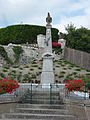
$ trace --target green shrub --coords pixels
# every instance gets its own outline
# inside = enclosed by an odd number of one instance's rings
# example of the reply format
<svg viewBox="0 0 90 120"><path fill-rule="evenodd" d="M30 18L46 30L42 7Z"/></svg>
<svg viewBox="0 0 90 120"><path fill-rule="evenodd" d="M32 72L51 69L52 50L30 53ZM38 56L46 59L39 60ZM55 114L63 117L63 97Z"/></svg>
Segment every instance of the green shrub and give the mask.
<svg viewBox="0 0 90 120"><path fill-rule="evenodd" d="M10 72L15 73L16 73L16 70L13 70Z"/></svg>
<svg viewBox="0 0 90 120"><path fill-rule="evenodd" d="M11 67L7 66L4 66L5 69L9 69Z"/></svg>
<svg viewBox="0 0 90 120"><path fill-rule="evenodd" d="M90 75L90 73L86 73L86 75Z"/></svg>
<svg viewBox="0 0 90 120"><path fill-rule="evenodd" d="M26 74L25 73L23 77L25 78L22 80L26 81L29 81L29 83L32 79L32 75Z"/></svg>
<svg viewBox="0 0 90 120"><path fill-rule="evenodd" d="M21 67L18 69L23 70L23 68Z"/></svg>
<svg viewBox="0 0 90 120"><path fill-rule="evenodd" d="M60 74L65 74L66 72L65 71L61 71Z"/></svg>
<svg viewBox="0 0 90 120"><path fill-rule="evenodd" d="M30 66L34 67L38 67L38 65L36 64L34 64Z"/></svg>
<svg viewBox="0 0 90 120"><path fill-rule="evenodd" d="M5 28L1 28L0 31L0 44L6 44L6 45L10 43L17 44L25 43L28 42L29 44L33 44L37 43L37 36L38 34L42 34L45 35L46 33L46 27L42 26L32 25L23 24L25 25L15 25L9 26ZM51 29L52 33L52 40L54 41L58 41L58 34L59 30L55 28L53 28Z"/></svg>
<svg viewBox="0 0 90 120"><path fill-rule="evenodd" d="M65 79L66 80L73 80L74 78L69 75L67 75Z"/></svg>
<svg viewBox="0 0 90 120"><path fill-rule="evenodd" d="M57 77L61 78L65 76L64 75L60 75Z"/></svg>
<svg viewBox="0 0 90 120"><path fill-rule="evenodd" d="M71 73L74 75L75 75L78 73L76 72Z"/></svg>
<svg viewBox="0 0 90 120"><path fill-rule="evenodd" d="M3 69L3 72L7 72L7 69Z"/></svg>
<svg viewBox="0 0 90 120"><path fill-rule="evenodd" d="M86 69L88 70L85 71L90 72L90 70Z"/></svg>
<svg viewBox="0 0 90 120"><path fill-rule="evenodd" d="M86 88L89 90L90 90L90 76L84 76L82 79L84 83Z"/></svg>
<svg viewBox="0 0 90 120"><path fill-rule="evenodd" d="M55 76L58 76L56 73Z"/></svg>
<svg viewBox="0 0 90 120"><path fill-rule="evenodd" d="M43 69L40 67L38 67L38 69Z"/></svg>
<svg viewBox="0 0 90 120"><path fill-rule="evenodd" d="M78 71L82 71L81 70L80 68L78 68L74 70Z"/></svg>
<svg viewBox="0 0 90 120"><path fill-rule="evenodd" d="M29 68L29 66L27 65L25 66L23 67L25 68Z"/></svg>
<svg viewBox="0 0 90 120"><path fill-rule="evenodd" d="M14 65L11 67L15 68L19 68L19 65Z"/></svg>
<svg viewBox="0 0 90 120"><path fill-rule="evenodd" d="M64 68L62 69L67 70L69 68Z"/></svg>
<svg viewBox="0 0 90 120"><path fill-rule="evenodd" d="M36 78L36 75L34 74L32 74L32 78Z"/></svg>
<svg viewBox="0 0 90 120"><path fill-rule="evenodd" d="M58 65L56 65L56 67L61 67Z"/></svg>
<svg viewBox="0 0 90 120"><path fill-rule="evenodd" d="M1 72L0 75L2 78L5 78L5 74Z"/></svg>
<svg viewBox="0 0 90 120"><path fill-rule="evenodd" d="M34 71L34 69L32 68L29 69L32 71Z"/></svg>

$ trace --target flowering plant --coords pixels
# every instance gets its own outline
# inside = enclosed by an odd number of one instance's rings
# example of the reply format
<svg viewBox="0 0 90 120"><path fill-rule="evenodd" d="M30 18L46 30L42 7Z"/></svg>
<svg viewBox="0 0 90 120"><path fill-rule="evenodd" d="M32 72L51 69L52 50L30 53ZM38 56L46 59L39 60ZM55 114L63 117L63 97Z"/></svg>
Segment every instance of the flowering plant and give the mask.
<svg viewBox="0 0 90 120"><path fill-rule="evenodd" d="M12 94L11 93L16 90L16 88L20 87L19 86L17 81L15 80L7 80L6 78L2 78L4 79L0 80L0 94L8 93Z"/></svg>
<svg viewBox="0 0 90 120"><path fill-rule="evenodd" d="M84 91L84 82L81 80L67 80L69 81L65 84L65 88L70 92L71 91L80 91L78 92L83 91Z"/></svg>
<svg viewBox="0 0 90 120"><path fill-rule="evenodd" d="M61 44L57 42L52 42L52 47L61 47Z"/></svg>

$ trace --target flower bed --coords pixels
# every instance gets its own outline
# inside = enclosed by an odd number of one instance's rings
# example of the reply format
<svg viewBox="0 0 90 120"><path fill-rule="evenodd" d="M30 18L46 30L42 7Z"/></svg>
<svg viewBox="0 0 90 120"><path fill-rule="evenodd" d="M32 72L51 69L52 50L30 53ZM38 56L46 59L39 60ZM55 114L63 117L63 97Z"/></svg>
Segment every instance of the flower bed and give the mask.
<svg viewBox="0 0 90 120"><path fill-rule="evenodd" d="M8 93L12 94L11 93L16 90L19 86L17 81L15 80L7 80L5 77L4 79L0 80L0 94Z"/></svg>
<svg viewBox="0 0 90 120"><path fill-rule="evenodd" d="M80 91L78 92L84 91L84 82L81 80L67 80L69 81L65 84L65 88L70 92L75 91Z"/></svg>

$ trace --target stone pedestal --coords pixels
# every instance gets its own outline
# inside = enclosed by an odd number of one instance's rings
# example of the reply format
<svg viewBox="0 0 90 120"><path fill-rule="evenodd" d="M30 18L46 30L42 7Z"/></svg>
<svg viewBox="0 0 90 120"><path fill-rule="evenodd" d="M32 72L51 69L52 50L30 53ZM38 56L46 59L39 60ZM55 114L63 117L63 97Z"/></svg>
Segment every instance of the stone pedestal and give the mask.
<svg viewBox="0 0 90 120"><path fill-rule="evenodd" d="M42 85L44 83L54 83L54 78L53 65L53 55L51 54L47 54L43 56L43 65L41 77L41 81Z"/></svg>

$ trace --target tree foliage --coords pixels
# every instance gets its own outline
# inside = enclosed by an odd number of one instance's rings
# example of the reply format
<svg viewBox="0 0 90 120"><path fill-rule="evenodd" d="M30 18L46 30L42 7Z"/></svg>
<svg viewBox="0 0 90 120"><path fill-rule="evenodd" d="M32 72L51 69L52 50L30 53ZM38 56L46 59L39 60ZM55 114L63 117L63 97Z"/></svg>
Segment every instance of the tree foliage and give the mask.
<svg viewBox="0 0 90 120"><path fill-rule="evenodd" d="M73 26L75 25L71 24L67 26L66 29L66 30L68 34L65 35L65 39L68 41L66 43L67 47L68 47L79 50L84 51L90 53L90 30L88 30L88 29L83 27L76 29L77 28Z"/></svg>
<svg viewBox="0 0 90 120"><path fill-rule="evenodd" d="M44 34L45 36L46 32L46 27L42 26L30 25L24 24L22 25L17 25L9 26L5 28L1 28L0 31L0 44L5 45L10 44L8 43L18 44L22 44L28 42L30 44L37 43L37 35L40 34ZM53 41L57 41L58 39L58 34L59 30L55 28L53 28L51 29L52 33L52 39Z"/></svg>

